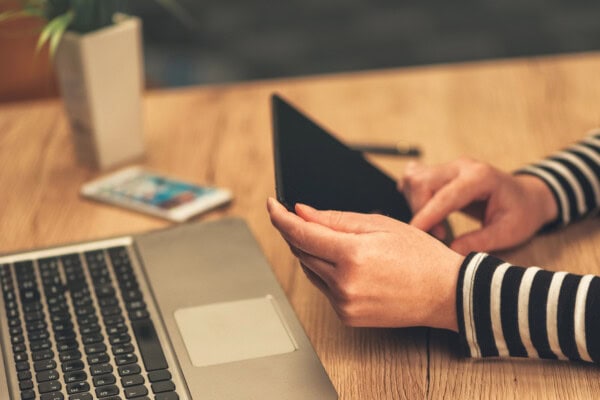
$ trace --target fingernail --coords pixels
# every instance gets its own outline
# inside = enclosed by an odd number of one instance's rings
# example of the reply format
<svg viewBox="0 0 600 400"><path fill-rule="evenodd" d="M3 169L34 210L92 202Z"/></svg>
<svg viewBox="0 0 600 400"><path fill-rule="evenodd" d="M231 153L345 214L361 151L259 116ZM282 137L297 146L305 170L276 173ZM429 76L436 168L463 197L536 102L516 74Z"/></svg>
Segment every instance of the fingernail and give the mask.
<svg viewBox="0 0 600 400"><path fill-rule="evenodd" d="M268 197L267 202L267 207L269 211L272 210L276 203L275 199L272 197Z"/></svg>

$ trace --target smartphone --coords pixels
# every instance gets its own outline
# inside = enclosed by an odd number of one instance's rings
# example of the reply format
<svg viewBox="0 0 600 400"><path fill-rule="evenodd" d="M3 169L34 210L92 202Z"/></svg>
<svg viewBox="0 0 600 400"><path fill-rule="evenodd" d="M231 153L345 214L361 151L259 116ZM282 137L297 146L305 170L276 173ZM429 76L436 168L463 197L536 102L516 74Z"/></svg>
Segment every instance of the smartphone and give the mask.
<svg viewBox="0 0 600 400"><path fill-rule="evenodd" d="M176 222L182 222L194 216L230 202L232 198L231 192L226 189L199 185L182 181L153 172L140 167L130 167L85 184L81 189L81 194L89 198L160 217Z"/></svg>

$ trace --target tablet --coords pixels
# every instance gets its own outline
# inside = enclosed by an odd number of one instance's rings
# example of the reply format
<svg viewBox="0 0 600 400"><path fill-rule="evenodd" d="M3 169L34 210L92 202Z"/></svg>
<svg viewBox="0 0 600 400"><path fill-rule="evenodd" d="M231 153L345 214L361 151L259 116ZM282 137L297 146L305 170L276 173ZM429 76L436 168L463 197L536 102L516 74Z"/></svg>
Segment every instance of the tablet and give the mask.
<svg viewBox="0 0 600 400"><path fill-rule="evenodd" d="M396 181L366 160L361 153L351 149L275 93L272 97L272 113L276 192L277 198L288 210L293 211L295 203L303 203L322 210L335 210L382 214L406 222L410 221L412 214L405 197L398 191Z"/></svg>

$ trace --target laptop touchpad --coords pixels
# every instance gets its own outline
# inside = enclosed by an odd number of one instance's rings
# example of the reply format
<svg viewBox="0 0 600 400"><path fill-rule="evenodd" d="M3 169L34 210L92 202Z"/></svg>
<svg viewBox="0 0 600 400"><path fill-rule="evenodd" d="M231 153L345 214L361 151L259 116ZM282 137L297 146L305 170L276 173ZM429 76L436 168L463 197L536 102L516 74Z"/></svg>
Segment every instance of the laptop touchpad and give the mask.
<svg viewBox="0 0 600 400"><path fill-rule="evenodd" d="M279 311L276 301L271 295L264 297L230 302L218 303L175 310L175 318L192 363L196 367L207 366L292 352L296 350L297 346Z"/></svg>

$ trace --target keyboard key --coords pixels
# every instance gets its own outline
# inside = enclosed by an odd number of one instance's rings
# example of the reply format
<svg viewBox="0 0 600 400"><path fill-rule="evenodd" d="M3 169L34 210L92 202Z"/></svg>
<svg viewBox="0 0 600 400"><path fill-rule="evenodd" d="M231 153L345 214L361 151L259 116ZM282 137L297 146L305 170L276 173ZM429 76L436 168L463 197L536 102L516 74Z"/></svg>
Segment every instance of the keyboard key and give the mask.
<svg viewBox="0 0 600 400"><path fill-rule="evenodd" d="M118 366L130 364L137 362L137 357L135 354L129 353L130 354L125 354L119 355L115 357L115 362Z"/></svg>
<svg viewBox="0 0 600 400"><path fill-rule="evenodd" d="M132 321L132 326L146 370L150 371L169 368L168 366L152 321L148 320L141 320L139 321Z"/></svg>
<svg viewBox="0 0 600 400"><path fill-rule="evenodd" d="M152 383L151 385L153 393L159 393L173 391L175 390L175 386L173 382L169 381L164 381L160 382Z"/></svg>
<svg viewBox="0 0 600 400"><path fill-rule="evenodd" d="M35 392L32 390L26 390L21 392L21 400L31 400L35 398Z"/></svg>
<svg viewBox="0 0 600 400"><path fill-rule="evenodd" d="M93 398L91 394L89 393L77 393L79 394L74 394L69 396L69 400L93 400Z"/></svg>
<svg viewBox="0 0 600 400"><path fill-rule="evenodd" d="M55 332L55 339L58 341L68 340L73 339L75 338L75 334L73 330L65 330L63 331Z"/></svg>
<svg viewBox="0 0 600 400"><path fill-rule="evenodd" d="M28 361L23 361L15 364L17 371L20 371L18 372L29 370L30 366Z"/></svg>
<svg viewBox="0 0 600 400"><path fill-rule="evenodd" d="M80 316L77 320L80 326L84 326L96 323L98 322L98 317L94 314L88 314L90 315Z"/></svg>
<svg viewBox="0 0 600 400"><path fill-rule="evenodd" d="M30 344L30 349L33 351L37 351L46 350L50 349L51 345L50 341L48 340L41 340L39 341L32 341Z"/></svg>
<svg viewBox="0 0 600 400"><path fill-rule="evenodd" d="M64 398L63 394L60 392L51 392L53 393L49 393L43 394L41 395L40 400L63 400Z"/></svg>
<svg viewBox="0 0 600 400"><path fill-rule="evenodd" d="M124 323L119 323L114 325L107 328L107 334L110 335L116 335L127 332L127 328Z"/></svg>
<svg viewBox="0 0 600 400"><path fill-rule="evenodd" d="M166 370L161 370L149 372L148 374L148 378L150 382L157 382L162 381L169 380L172 378L171 374L168 370L164 369Z"/></svg>
<svg viewBox="0 0 600 400"><path fill-rule="evenodd" d="M16 344L11 347L13 347L13 351L14 353L25 352L27 349L24 343L19 343L21 344Z"/></svg>
<svg viewBox="0 0 600 400"><path fill-rule="evenodd" d="M31 302L22 305L23 309L23 311L27 313L30 312L41 311L43 308L42 304L38 301L36 302ZM16 302L11 302L16 305ZM7 306L9 305L8 303Z"/></svg>
<svg viewBox="0 0 600 400"><path fill-rule="evenodd" d="M64 373L83 370L84 366L84 364L81 360L77 360L75 361L70 361L63 363L62 362L61 368L63 372Z"/></svg>
<svg viewBox="0 0 600 400"><path fill-rule="evenodd" d="M49 334L47 330L42 330L30 332L29 332L28 336L30 341L36 341L45 339L49 338ZM62 340L58 338L57 336L57 340Z"/></svg>
<svg viewBox="0 0 600 400"><path fill-rule="evenodd" d="M85 325L80 327L80 331L81 335L88 335L92 334L97 333L100 331L100 326L96 323L91 323L93 324Z"/></svg>
<svg viewBox="0 0 600 400"><path fill-rule="evenodd" d="M19 344L24 342L24 338L23 335L19 335L11 337L11 343L14 345Z"/></svg>
<svg viewBox="0 0 600 400"><path fill-rule="evenodd" d="M88 392L90 389L90 385L86 382L74 382L76 383L71 383L67 385L67 393L70 394L75 394L79 393Z"/></svg>
<svg viewBox="0 0 600 400"><path fill-rule="evenodd" d="M141 385L139 386L135 386L127 388L124 389L125 397L128 399L144 396L148 395L148 391L146 387Z"/></svg>
<svg viewBox="0 0 600 400"><path fill-rule="evenodd" d="M77 342L74 340L67 340L65 341L57 342L57 348L59 352L63 352L72 350L76 350L78 346Z"/></svg>
<svg viewBox="0 0 600 400"><path fill-rule="evenodd" d="M105 307L117 306L118 304L118 300L114 297L104 297L106 298L101 298L99 299L99 303L100 307L104 308Z"/></svg>
<svg viewBox="0 0 600 400"><path fill-rule="evenodd" d="M87 357L88 364L92 365L97 364L103 363L107 363L109 362L109 358L107 354L105 353L97 353L99 354L94 354Z"/></svg>
<svg viewBox="0 0 600 400"><path fill-rule="evenodd" d="M104 322L107 327L122 323L124 322L124 319L122 315L114 315L116 316L111 316L104 318Z"/></svg>
<svg viewBox="0 0 600 400"><path fill-rule="evenodd" d="M45 321L39 320L40 321L36 321L26 324L27 331L30 332L34 331L43 330L47 328L47 325Z"/></svg>
<svg viewBox="0 0 600 400"><path fill-rule="evenodd" d="M59 379L59 375L56 369L52 370L49 370L36 373L36 381L39 383L53 380L57 380Z"/></svg>
<svg viewBox="0 0 600 400"><path fill-rule="evenodd" d="M9 329L9 333L11 336L15 336L20 335L23 333L21 326L15 326L17 327L12 327Z"/></svg>
<svg viewBox="0 0 600 400"><path fill-rule="evenodd" d="M5 302L15 301L16 298L15 293L13 290L8 290L4 292L4 296Z"/></svg>
<svg viewBox="0 0 600 400"><path fill-rule="evenodd" d="M84 345L88 345L103 342L104 338L103 334L98 333L94 333L96 334L91 334L82 336L82 341Z"/></svg>
<svg viewBox="0 0 600 400"><path fill-rule="evenodd" d="M70 315L66 312L62 312L60 313L53 313L50 318L50 319L53 324L58 323L70 321Z"/></svg>
<svg viewBox="0 0 600 400"><path fill-rule="evenodd" d="M103 317L113 316L115 315L119 315L121 314L121 310L120 307L107 307L101 309L101 313Z"/></svg>
<svg viewBox="0 0 600 400"><path fill-rule="evenodd" d="M90 372L92 376L100 375L110 373L114 370L113 369L112 365L108 364L97 364L99 365L94 365L90 366Z"/></svg>
<svg viewBox="0 0 600 400"><path fill-rule="evenodd" d="M8 310L17 309L18 307L17 303L15 301L11 301L9 302L5 302L5 306L6 310ZM40 304L38 303L30 303L33 304ZM24 310L27 311L29 310Z"/></svg>
<svg viewBox="0 0 600 400"><path fill-rule="evenodd" d="M124 344L126 345L120 345L114 346L112 347L112 351L115 356L120 355L132 353L134 349L133 345L129 344Z"/></svg>
<svg viewBox="0 0 600 400"><path fill-rule="evenodd" d="M122 293L123 300L127 303L128 302L129 302L142 299L142 295L140 291L138 290L127 290Z"/></svg>
<svg viewBox="0 0 600 400"><path fill-rule="evenodd" d="M121 378L121 383L123 387L129 387L133 386L142 385L145 381L143 376L139 375L130 375L132 376L128 376Z"/></svg>
<svg viewBox="0 0 600 400"><path fill-rule="evenodd" d="M78 350L70 350L72 351L68 351L60 353L59 356L60 361L63 362L79 360L82 358L82 353Z"/></svg>
<svg viewBox="0 0 600 400"><path fill-rule="evenodd" d="M41 393L46 393L50 392L59 391L62 387L60 382L57 380L52 380L54 381L43 382L38 385L38 391Z"/></svg>
<svg viewBox="0 0 600 400"><path fill-rule="evenodd" d="M95 288L96 296L99 298L110 297L114 297L115 295L115 291L113 286L109 284L104 284L106 285L96 286Z"/></svg>
<svg viewBox="0 0 600 400"><path fill-rule="evenodd" d="M115 376L111 374L103 374L105 375L94 376L93 379L94 386L96 387L115 384L116 380Z"/></svg>
<svg viewBox="0 0 600 400"><path fill-rule="evenodd" d="M99 398L103 398L105 397L117 395L119 392L119 388L116 386L112 385L110 386L106 386L100 387L95 389L96 396Z"/></svg>
<svg viewBox="0 0 600 400"><path fill-rule="evenodd" d="M126 306L127 310L131 312L137 310L142 310L146 309L146 305L144 301L142 300L137 300L130 302L126 303Z"/></svg>
<svg viewBox="0 0 600 400"><path fill-rule="evenodd" d="M28 380L32 378L32 376L31 371L27 370L28 371L22 371L17 373L18 379L20 381L24 380ZM39 383L39 380L38 381Z"/></svg>
<svg viewBox="0 0 600 400"><path fill-rule="evenodd" d="M26 352L20 352L14 354L14 358L15 362L20 362L29 360Z"/></svg>
<svg viewBox="0 0 600 400"><path fill-rule="evenodd" d="M71 371L73 372L68 372L64 374L64 380L67 384L84 381L87 379L87 373L84 371Z"/></svg>
<svg viewBox="0 0 600 400"><path fill-rule="evenodd" d="M39 361L34 363L34 369L37 373L38 372L55 369L56 367L56 362L53 360L42 360L44 361Z"/></svg>
<svg viewBox="0 0 600 400"><path fill-rule="evenodd" d="M164 392L166 393L162 393L156 394L155 399L156 400L179 400L179 396L174 392Z"/></svg>
<svg viewBox="0 0 600 400"><path fill-rule="evenodd" d="M99 353L105 353L107 349L106 345L103 343L95 343L97 344L86 345L84 348L85 352L87 355Z"/></svg>
<svg viewBox="0 0 600 400"><path fill-rule="evenodd" d="M80 307L75 309L75 312L78 318L79 317L86 316L91 314L95 314L95 307L93 306L86 306L84 307Z"/></svg>
<svg viewBox="0 0 600 400"><path fill-rule="evenodd" d="M36 321L45 319L44 318L44 315L42 311L34 311L26 313L25 314L25 321L28 322Z"/></svg>
<svg viewBox="0 0 600 400"><path fill-rule="evenodd" d="M120 377L136 374L140 374L141 370L140 366L136 364L130 364L132 365L127 365L118 367L118 372Z"/></svg>
<svg viewBox="0 0 600 400"><path fill-rule="evenodd" d="M125 333L117 335L113 335L109 337L109 342L113 345L125 344L130 342L131 341L131 337L126 333Z"/></svg>
<svg viewBox="0 0 600 400"><path fill-rule="evenodd" d="M54 358L54 353L53 351L48 349L49 350L45 350L37 351L32 353L32 357L33 361L49 360L50 359Z"/></svg>
<svg viewBox="0 0 600 400"><path fill-rule="evenodd" d="M17 308L12 308L14 309L8 309L6 313L8 318L19 318L20 316L19 312Z"/></svg>
<svg viewBox="0 0 600 400"><path fill-rule="evenodd" d="M33 388L33 381L31 380L24 380L19 382L19 388L21 391L28 390Z"/></svg>

